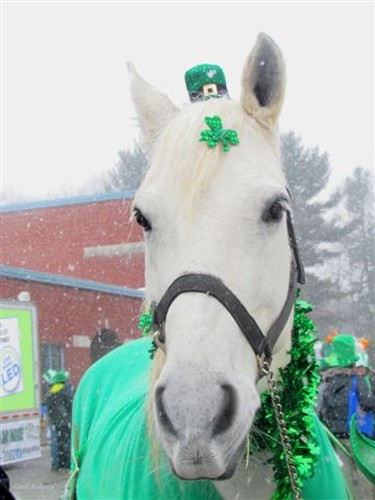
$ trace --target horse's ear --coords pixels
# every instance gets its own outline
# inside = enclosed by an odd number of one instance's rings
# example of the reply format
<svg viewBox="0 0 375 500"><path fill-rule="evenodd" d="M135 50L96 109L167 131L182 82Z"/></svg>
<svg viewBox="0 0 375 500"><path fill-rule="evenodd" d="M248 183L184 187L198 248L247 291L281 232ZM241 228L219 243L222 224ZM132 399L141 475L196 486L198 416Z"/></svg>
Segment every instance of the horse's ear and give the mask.
<svg viewBox="0 0 375 500"><path fill-rule="evenodd" d="M266 127L271 127L276 124L280 113L283 101L285 88L285 64L280 50L276 44L268 35L262 33L258 35L256 43L245 64L242 76L242 85L241 102L245 111Z"/></svg>
<svg viewBox="0 0 375 500"><path fill-rule="evenodd" d="M151 147L160 132L173 118L179 111L179 110L171 101L166 94L164 94L154 87L141 77L135 69L132 63L128 62L127 64L130 76L130 87L133 101L137 112L139 124L143 135L143 139L147 146Z"/></svg>

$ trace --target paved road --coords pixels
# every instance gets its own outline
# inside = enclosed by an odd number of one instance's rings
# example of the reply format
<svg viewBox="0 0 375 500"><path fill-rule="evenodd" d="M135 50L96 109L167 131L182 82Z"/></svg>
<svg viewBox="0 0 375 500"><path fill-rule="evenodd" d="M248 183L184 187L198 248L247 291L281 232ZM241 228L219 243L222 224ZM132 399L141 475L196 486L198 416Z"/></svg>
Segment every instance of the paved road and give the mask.
<svg viewBox="0 0 375 500"><path fill-rule="evenodd" d="M17 500L58 500L64 492L64 488L69 476L69 472L51 471L50 466L50 450L49 446L42 446L42 457L15 464L11 464L4 467L10 479L10 490Z"/></svg>
<svg viewBox="0 0 375 500"><path fill-rule="evenodd" d="M69 476L69 472L56 472L50 470L50 449L47 444L42 447L42 458L30 460L19 464L9 465L5 467L10 480L11 491L17 500L59 500L64 491L65 486ZM355 474L355 480L352 484L353 500L375 500L375 487L371 487L370 483L367 482L362 475ZM346 478L353 476L347 472ZM345 471L348 464L345 464Z"/></svg>

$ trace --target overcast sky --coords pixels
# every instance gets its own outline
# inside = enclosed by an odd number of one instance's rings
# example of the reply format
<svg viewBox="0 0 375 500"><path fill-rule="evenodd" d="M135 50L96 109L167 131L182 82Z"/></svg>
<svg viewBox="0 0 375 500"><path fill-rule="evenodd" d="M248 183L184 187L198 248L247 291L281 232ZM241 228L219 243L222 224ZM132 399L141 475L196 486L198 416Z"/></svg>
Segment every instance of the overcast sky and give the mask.
<svg viewBox="0 0 375 500"><path fill-rule="evenodd" d="M316 146L329 154L334 178L337 182L359 165L372 169L374 148L374 13L373 2L206 2L18 2L1 0L2 150L1 156L2 188L11 193L36 199L78 187L114 166L119 150L131 147L138 136L130 97L126 61L131 60L146 79L168 94L178 106L188 100L184 84L184 72L192 66L204 62L217 63L225 70L230 96L237 99L243 63L259 32L264 31L274 38L284 53L288 74L286 99L280 123L282 131L292 130L301 136L305 147Z"/></svg>

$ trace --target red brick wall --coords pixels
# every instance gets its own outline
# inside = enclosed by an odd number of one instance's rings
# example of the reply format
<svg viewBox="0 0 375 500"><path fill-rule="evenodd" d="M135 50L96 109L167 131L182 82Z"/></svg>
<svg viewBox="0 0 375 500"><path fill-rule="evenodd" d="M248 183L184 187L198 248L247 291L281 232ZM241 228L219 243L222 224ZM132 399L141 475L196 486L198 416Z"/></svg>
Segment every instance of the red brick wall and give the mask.
<svg viewBox="0 0 375 500"><path fill-rule="evenodd" d="M132 199L91 202L7 212L1 213L0 218L2 243L1 244L1 263L12 266L108 283L133 288L144 287L144 253L131 253L124 255L105 257L104 256L84 258L84 248L102 245L113 245L143 241L143 236L139 227L129 222Z"/></svg>
<svg viewBox="0 0 375 500"><path fill-rule="evenodd" d="M73 346L73 335L87 335L92 339L96 333L98 327L106 324L116 332L122 341L139 337L137 326L141 303L140 299L59 286L2 278L0 282L1 298L7 300L15 300L21 291L29 291L31 298L31 302L37 305L39 342L59 344L64 346L65 367L71 374L72 383L76 386L84 373L90 365L90 350L86 348Z"/></svg>

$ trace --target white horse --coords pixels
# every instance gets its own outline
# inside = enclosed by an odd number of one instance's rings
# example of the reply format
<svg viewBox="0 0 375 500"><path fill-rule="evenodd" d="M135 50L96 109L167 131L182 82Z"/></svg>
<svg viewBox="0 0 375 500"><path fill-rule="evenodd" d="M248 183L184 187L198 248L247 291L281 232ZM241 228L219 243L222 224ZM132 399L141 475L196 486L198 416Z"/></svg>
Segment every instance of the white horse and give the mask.
<svg viewBox="0 0 375 500"><path fill-rule="evenodd" d="M156 305L154 323L159 332L154 340L160 348L153 363L150 396L151 431L167 456L172 472L182 480L212 480L222 496L229 499L268 498L274 489L271 466L264 464L264 455L253 454L249 465L245 469L243 458L244 443L260 404L260 394L267 388L262 369L269 366L274 373L288 364L293 316L295 267L300 265L290 219L291 203L280 161L277 124L283 101L285 84L285 66L280 50L268 36L261 34L245 64L242 76L242 94L239 102L225 98L212 98L186 105L180 111L167 97L140 77L130 63L132 93L144 139L151 149L151 165L134 201L134 216L145 231L147 301ZM238 132L239 143L225 152L220 141L215 148L200 140L202 130L207 128L206 118L220 117L223 129Z"/></svg>
<svg viewBox="0 0 375 500"><path fill-rule="evenodd" d="M259 357L265 354L260 337L273 329L271 368L275 373L289 362L293 311L285 302L290 301L293 259L288 222L290 199L280 161L277 124L285 90L285 66L280 50L268 36L261 34L245 64L242 76L242 92L240 102L227 99L210 99L177 109L168 98L143 80L131 66L132 92L144 138L152 150L152 164L134 200L134 209L138 221L145 229L146 253L146 288L148 301L159 305L157 327L163 328L166 356L159 351L153 370L154 383L151 394L156 435L169 459L172 470L181 479L221 479L215 485L225 498L249 498L249 488L256 488L257 498L267 498L275 487L264 478L273 476L256 457L246 471L241 466L245 439L260 404L260 392L264 390L264 380L259 381ZM207 116L220 116L224 128L239 132L240 144L223 153L219 144L214 150L198 140ZM248 336L255 338L258 329L259 344L246 338L236 311L237 304L223 307L223 296L233 292L251 315L252 322ZM207 283L207 275L219 278L227 288L218 292L216 282Z"/></svg>

